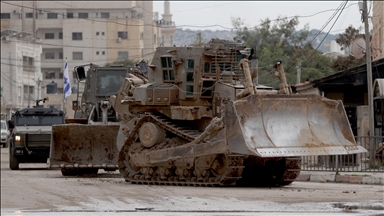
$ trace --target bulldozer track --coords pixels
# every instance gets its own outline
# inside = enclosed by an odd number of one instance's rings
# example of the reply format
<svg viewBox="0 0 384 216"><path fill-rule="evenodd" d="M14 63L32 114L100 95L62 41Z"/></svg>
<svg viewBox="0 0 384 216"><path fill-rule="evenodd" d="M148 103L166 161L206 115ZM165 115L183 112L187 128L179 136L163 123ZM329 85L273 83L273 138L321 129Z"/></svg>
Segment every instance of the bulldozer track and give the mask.
<svg viewBox="0 0 384 216"><path fill-rule="evenodd" d="M128 138L131 142L125 144L119 155L119 169L125 180L132 183L141 184L167 185L196 186L225 186L234 185L237 180L241 179L241 174L243 170L243 155L231 154L225 154L226 162L226 169L223 175L211 177L199 178L194 176L181 178L177 175L173 175L165 178L160 176L155 173L150 176L145 176L142 172L134 173L130 172L127 168L127 155L129 151L129 147L133 144L135 139L137 138L137 134L142 124L146 122L152 122L157 124L166 130L173 133L182 138L189 141L192 141L202 133L195 130L190 130L189 128L183 127L173 121L162 116L154 115L146 115L139 120ZM158 167L147 167L150 168L160 168Z"/></svg>
<svg viewBox="0 0 384 216"><path fill-rule="evenodd" d="M288 157L286 158L285 159L285 170L282 177L280 182L276 183L280 186L288 185L295 181L296 179L299 175L301 170L300 166L301 162L301 157Z"/></svg>
<svg viewBox="0 0 384 216"><path fill-rule="evenodd" d="M144 167L152 170L151 175L145 174L141 171L137 172L131 172L127 169L128 155L130 146L136 142L134 142L137 138L140 127L146 122L152 122L157 124L166 130L173 133L182 138L188 141L192 141L202 133L180 125L176 122L169 119L166 117L152 114L143 116L137 123L127 139L131 141L125 144L119 155L119 166L120 172L126 181L136 184L165 185L190 186L228 186L235 185L237 181L241 179L243 170L246 167L243 165L244 159L244 155L234 154L225 154L227 164L226 169L224 174L220 176L212 176L204 178L198 178L194 176L181 178L175 174L167 177L161 176L156 173L156 169L161 168L171 168L169 167ZM301 170L300 167L301 157L287 157L285 160L284 168L279 178L274 180L273 185L278 186L283 186L291 184L298 176ZM175 169L178 167L172 167ZM260 186L255 184L254 186Z"/></svg>

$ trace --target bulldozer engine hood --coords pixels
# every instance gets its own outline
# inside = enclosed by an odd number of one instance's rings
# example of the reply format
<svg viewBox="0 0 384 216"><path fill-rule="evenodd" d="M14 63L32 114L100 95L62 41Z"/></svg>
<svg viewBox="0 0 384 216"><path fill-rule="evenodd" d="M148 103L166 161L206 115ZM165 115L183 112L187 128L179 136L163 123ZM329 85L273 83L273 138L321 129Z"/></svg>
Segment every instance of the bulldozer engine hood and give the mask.
<svg viewBox="0 0 384 216"><path fill-rule="evenodd" d="M334 155L353 154L367 151L360 146L357 146L341 101L327 99L318 95L251 95L240 100L227 103L225 107L225 118L226 138L228 143L228 147L231 152L250 155L256 155L262 157L278 157L316 155Z"/></svg>

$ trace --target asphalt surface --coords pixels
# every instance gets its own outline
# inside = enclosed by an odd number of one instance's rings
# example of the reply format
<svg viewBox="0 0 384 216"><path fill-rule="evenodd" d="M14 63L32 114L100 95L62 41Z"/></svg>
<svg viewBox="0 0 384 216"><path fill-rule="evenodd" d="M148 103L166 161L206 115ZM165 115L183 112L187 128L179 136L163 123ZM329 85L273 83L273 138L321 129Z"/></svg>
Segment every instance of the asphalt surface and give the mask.
<svg viewBox="0 0 384 216"><path fill-rule="evenodd" d="M363 215L384 215L384 194L383 185L372 184L336 183L325 181L316 182L312 181L296 181L291 185L279 188L208 187L194 187L147 185L132 184L124 181L118 171L112 172L99 171L98 175L78 177L62 177L60 170L47 169L45 164L20 164L20 170L13 171L8 168L8 149L2 148L1 153L1 215L80 215L151 215L155 216L164 215L170 216L179 215L207 215L211 216L228 215Z"/></svg>

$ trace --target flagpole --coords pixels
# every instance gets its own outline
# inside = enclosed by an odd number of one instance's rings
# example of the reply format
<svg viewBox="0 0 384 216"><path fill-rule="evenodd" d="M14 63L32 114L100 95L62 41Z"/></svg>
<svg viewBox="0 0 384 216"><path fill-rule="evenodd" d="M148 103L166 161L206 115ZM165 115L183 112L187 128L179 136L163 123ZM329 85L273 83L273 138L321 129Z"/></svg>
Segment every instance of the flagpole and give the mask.
<svg viewBox="0 0 384 216"><path fill-rule="evenodd" d="M68 96L72 94L71 88L69 76L68 67L67 57L66 56L66 61L64 69L64 74L63 79L64 77L63 93L64 97L63 100L64 108L63 110L65 115L67 114L66 109L66 100Z"/></svg>
<svg viewBox="0 0 384 216"><path fill-rule="evenodd" d="M64 69L64 77L63 75L64 79L63 92L63 105L64 117L66 117L66 102L65 89L64 91L65 87L65 72L66 68L65 68L67 65L67 58L66 56L66 61Z"/></svg>

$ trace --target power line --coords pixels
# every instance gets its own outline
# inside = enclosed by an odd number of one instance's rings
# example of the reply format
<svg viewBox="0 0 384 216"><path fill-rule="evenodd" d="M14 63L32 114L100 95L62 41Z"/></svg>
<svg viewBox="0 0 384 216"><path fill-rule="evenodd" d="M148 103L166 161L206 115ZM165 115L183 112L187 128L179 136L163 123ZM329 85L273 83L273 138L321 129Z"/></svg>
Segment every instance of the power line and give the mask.
<svg viewBox="0 0 384 216"><path fill-rule="evenodd" d="M193 25L177 25L167 26L162 25L161 28L172 28L175 26L178 28L184 27L203 28L221 27L222 28L232 30L236 30L236 28L223 26L221 25L216 24L212 25L207 25L203 26ZM84 20L96 22L103 22L107 23L110 22L115 23L119 25L130 26L149 26L158 27L157 25L147 24L140 24L136 25L132 24L120 23L113 21L107 21L96 19L78 17L74 16L74 18L82 19ZM337 11L340 9L330 9L322 11L309 15L301 15L285 17L286 18L295 18L293 17L302 18L312 17L319 14L331 11ZM15 6L23 7L35 10L39 10L40 9L35 9L31 7L20 5L2 1L2 3L3 3ZM43 10L46 12L51 13L55 13L63 17L65 17L65 15L47 10ZM269 21L278 21L284 19L282 18L277 18ZM345 8L349 8L350 6L358 4L359 3L355 3L351 4L347 7ZM261 24L257 25L249 28L255 28L261 25ZM190 9L192 10L205 9L203 8L199 8L197 9ZM93 11L88 9L88 11L95 12L97 11ZM60 3L64 5L66 4L62 3ZM149 10L143 9L147 11Z"/></svg>
<svg viewBox="0 0 384 216"><path fill-rule="evenodd" d="M324 41L327 36L333 27L336 23L342 13L345 8L346 4L347 4L348 0L347 0L344 5L342 9L334 22L329 30L325 36L316 48L312 53L304 62L304 63L310 60L317 51L317 50ZM293 66L292 64L291 67L289 69ZM288 76L290 76L289 74Z"/></svg>
<svg viewBox="0 0 384 216"><path fill-rule="evenodd" d="M318 33L313 36L313 38L308 42L311 43L312 43L315 38L316 40L316 38L325 28L332 20L336 15L341 8L344 3L341 3L339 7L338 8L327 21L318 32Z"/></svg>
<svg viewBox="0 0 384 216"><path fill-rule="evenodd" d="M346 2L341 4L344 4L337 17L331 27L328 31L326 35L316 48L312 53L304 62L304 63L310 60L314 54L315 54L317 50L323 42L335 24L339 18L345 8L345 7L348 2L348 1L349 0L345 1ZM268 85L269 85L277 82L278 80L275 81L270 83L265 84ZM292 64L288 69L287 71L289 71L294 65ZM288 75L286 76L292 76L292 74L285 73Z"/></svg>

